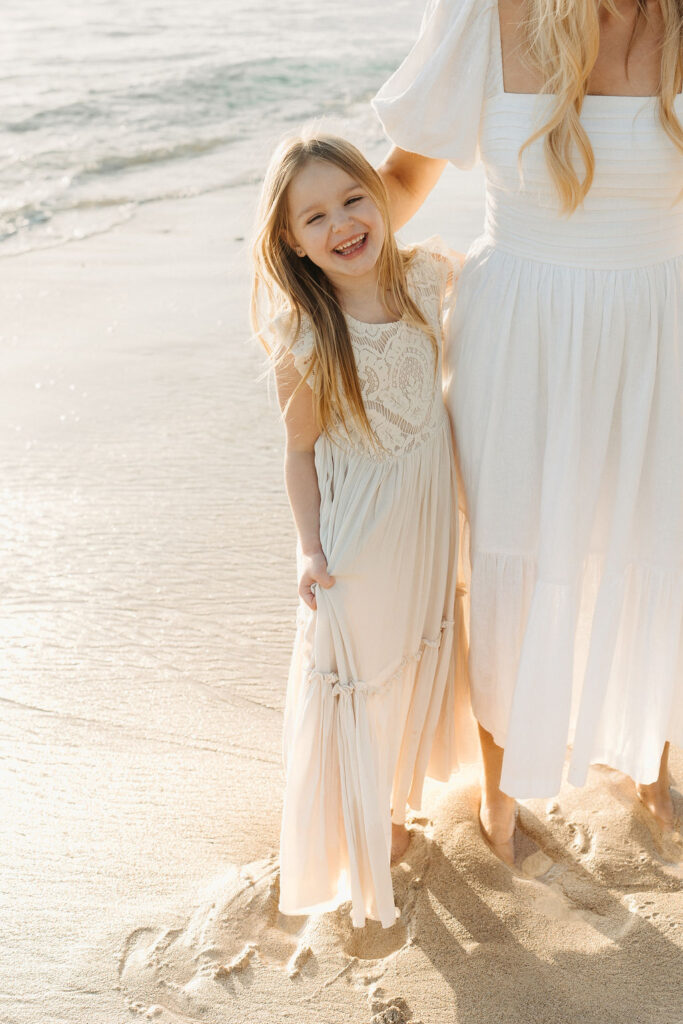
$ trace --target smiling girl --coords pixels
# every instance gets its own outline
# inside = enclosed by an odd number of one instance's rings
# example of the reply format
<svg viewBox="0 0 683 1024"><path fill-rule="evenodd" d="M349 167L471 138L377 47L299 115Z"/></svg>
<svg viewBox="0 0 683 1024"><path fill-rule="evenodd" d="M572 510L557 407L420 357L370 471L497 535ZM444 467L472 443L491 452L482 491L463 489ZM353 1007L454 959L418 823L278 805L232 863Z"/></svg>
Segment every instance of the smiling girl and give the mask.
<svg viewBox="0 0 683 1024"><path fill-rule="evenodd" d="M334 136L287 139L275 153L265 177L254 249L253 322L272 359L286 432L285 481L298 535L299 618L286 698L284 741L286 780L281 838L280 910L291 915L331 909L351 899L352 922L360 928L369 916L391 927L396 917L390 867L407 849L406 805L419 809L425 775L446 780L459 761L477 756L466 679L461 593L456 586L457 546L456 478L449 421L441 397L441 314L455 275L454 255L434 243L399 251L390 229L386 191L377 173L354 146Z"/></svg>

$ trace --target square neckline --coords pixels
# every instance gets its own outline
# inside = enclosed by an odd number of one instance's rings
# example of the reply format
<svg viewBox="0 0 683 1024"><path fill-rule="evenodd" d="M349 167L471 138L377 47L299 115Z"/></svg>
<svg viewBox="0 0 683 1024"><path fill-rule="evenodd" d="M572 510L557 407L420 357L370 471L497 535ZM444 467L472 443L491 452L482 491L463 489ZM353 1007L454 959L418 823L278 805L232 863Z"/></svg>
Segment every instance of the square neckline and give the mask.
<svg viewBox="0 0 683 1024"><path fill-rule="evenodd" d="M494 34L493 47L497 70L497 76L501 95L505 97L521 98L528 97L535 99L542 97L553 97L557 94L538 92L517 92L505 90L504 77L502 43L502 36L500 22L499 0L493 0L494 14ZM586 93L583 99L617 100L636 100L641 102L656 100L660 97L656 94L600 94ZM679 92L675 98L682 96L683 92Z"/></svg>
<svg viewBox="0 0 683 1024"><path fill-rule="evenodd" d="M344 311L344 317L351 321L354 323L364 327L385 327L394 326L403 323L405 318L403 317L397 320L392 321L374 322L367 322L354 317L348 312Z"/></svg>

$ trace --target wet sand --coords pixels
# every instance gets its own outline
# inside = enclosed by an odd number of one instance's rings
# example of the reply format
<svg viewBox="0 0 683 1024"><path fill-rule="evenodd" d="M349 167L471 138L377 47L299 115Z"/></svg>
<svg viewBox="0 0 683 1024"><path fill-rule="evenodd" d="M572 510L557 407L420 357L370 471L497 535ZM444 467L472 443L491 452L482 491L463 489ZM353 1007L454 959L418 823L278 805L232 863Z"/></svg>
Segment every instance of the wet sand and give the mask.
<svg viewBox="0 0 683 1024"><path fill-rule="evenodd" d="M494 859L476 829L476 767L453 778L449 787L431 784L404 863L393 872L402 917L394 928L354 931L342 912L306 921L277 914L277 849L282 783L280 740L285 680L295 612L294 535L282 485L281 427L247 323L246 245L255 193L247 187L178 202L149 204L129 223L99 237L3 261L0 289L4 370L0 384L0 429L4 500L0 522L1 582L0 794L3 808L0 848L0 1020L13 1024L120 1024L129 1020L252 1022L539 1024L681 1023L681 840L663 838L634 800L631 783L620 774L596 767L585 790L565 786L556 801L526 801L522 807L516 875ZM447 180L402 236L408 241L440 231L455 248L465 248L481 225L480 178ZM672 761L679 817L683 758L676 749Z"/></svg>

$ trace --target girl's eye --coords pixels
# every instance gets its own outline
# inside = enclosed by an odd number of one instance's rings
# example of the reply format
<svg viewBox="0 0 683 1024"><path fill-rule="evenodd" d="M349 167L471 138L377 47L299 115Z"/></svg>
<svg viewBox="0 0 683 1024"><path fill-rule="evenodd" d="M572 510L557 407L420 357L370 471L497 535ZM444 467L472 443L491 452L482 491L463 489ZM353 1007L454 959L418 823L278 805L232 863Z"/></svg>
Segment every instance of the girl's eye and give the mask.
<svg viewBox="0 0 683 1024"><path fill-rule="evenodd" d="M322 214L317 214L312 217L306 222L307 224L308 225L313 223L322 217Z"/></svg>
<svg viewBox="0 0 683 1024"><path fill-rule="evenodd" d="M364 198L363 196L355 196L350 198L346 201L346 205L357 202Z"/></svg>

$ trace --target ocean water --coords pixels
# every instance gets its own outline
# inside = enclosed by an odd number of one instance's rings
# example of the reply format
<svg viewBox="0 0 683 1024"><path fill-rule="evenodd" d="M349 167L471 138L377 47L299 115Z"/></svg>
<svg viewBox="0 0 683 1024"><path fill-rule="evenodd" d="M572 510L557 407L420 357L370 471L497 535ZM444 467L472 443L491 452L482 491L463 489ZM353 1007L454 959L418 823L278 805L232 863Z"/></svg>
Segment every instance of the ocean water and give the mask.
<svg viewBox="0 0 683 1024"><path fill-rule="evenodd" d="M323 0L74 0L4 0L0 52L0 256L53 245L101 231L131 216L140 204L160 198L184 197L257 179L274 141L285 131L320 115L353 124L355 139L372 147L381 140L381 132L367 101L407 51L419 25L423 6L420 0Z"/></svg>

